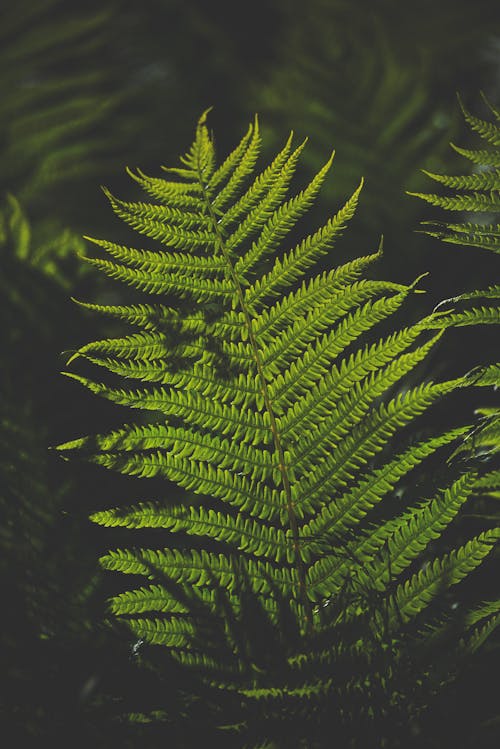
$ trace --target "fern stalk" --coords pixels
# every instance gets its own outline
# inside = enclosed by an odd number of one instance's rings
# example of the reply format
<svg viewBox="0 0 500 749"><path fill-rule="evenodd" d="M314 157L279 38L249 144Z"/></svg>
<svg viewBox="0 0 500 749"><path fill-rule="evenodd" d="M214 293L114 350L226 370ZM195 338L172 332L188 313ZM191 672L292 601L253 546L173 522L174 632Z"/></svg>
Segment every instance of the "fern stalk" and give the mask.
<svg viewBox="0 0 500 749"><path fill-rule="evenodd" d="M248 339L252 348L265 406L269 417L275 451L278 458L278 467L282 476L283 487L286 498L286 508L293 540L293 547L299 586L299 597L303 607L308 630L312 629L313 623L311 602L307 594L306 569L302 558L298 524L291 493L291 488L285 460L284 452L265 376L262 362L253 327L252 319L246 303L242 287L239 279L226 248L224 239L220 231L217 218L213 210L212 204L206 190L206 184L203 178L203 172L198 158L197 162L199 183L201 187L206 209L210 217L218 248L226 261L227 271L235 289L241 309L243 313L248 333Z"/></svg>

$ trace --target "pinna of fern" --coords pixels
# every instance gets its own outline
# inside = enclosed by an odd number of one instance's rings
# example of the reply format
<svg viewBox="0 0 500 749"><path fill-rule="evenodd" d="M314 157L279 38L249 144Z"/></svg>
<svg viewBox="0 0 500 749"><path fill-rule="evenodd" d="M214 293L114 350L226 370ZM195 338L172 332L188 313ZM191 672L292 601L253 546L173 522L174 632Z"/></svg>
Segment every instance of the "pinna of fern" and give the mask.
<svg viewBox="0 0 500 749"><path fill-rule="evenodd" d="M435 453L457 443L468 426L452 429L390 451L395 436L442 397L471 383L467 376L402 389L401 380L424 360L442 336L439 313L377 338L371 331L398 311L417 286L368 279L362 275L380 251L311 276L316 261L330 253L356 208L361 188L321 227L291 247L290 233L312 205L330 169L333 156L302 191L287 197L304 143L295 146L291 136L271 163L255 176L260 140L257 119L219 167L204 113L200 119L193 144L176 168L165 168L166 178L149 177L139 170L129 174L155 202L126 202L105 191L115 213L147 240L141 250L99 239L91 240L101 251L87 262L144 293L144 301L122 306L84 305L130 324L137 332L84 345L72 355L120 377L119 387L80 375L68 374L89 390L121 406L143 412L140 418L106 434L79 438L59 446L64 455L80 449L95 464L138 477L164 477L186 490L176 502L163 499L94 512L92 521L109 527L165 529L165 548L116 549L100 559L105 568L150 580L139 587L119 592L109 603L112 614L125 619L134 635L151 644L166 646L178 661L203 673L207 684L222 686L249 708L240 722L249 730L252 713L281 716L286 705L311 728L311 720L349 720L347 708L338 713L339 696L382 685L386 666L372 672L386 640L397 667L393 644L409 635L425 639L426 611L438 616L442 590L461 581L487 558L500 534L499 528L488 528L460 547L434 557L428 551L460 511L479 480L472 471L454 477L434 495L394 514L388 501L396 485ZM251 629L245 628L248 605L263 625L277 658L258 659ZM494 602L472 623L461 647L468 648L482 626L496 623L497 609ZM385 685L390 704L398 690ZM201 638L209 623L213 638ZM227 730L236 722L225 716Z"/></svg>

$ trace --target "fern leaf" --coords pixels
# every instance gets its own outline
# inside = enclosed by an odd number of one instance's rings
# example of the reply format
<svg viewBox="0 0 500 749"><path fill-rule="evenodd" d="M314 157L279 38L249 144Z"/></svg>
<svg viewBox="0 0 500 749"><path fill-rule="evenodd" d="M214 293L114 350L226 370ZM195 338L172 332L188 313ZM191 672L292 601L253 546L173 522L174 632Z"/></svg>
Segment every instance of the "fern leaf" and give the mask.
<svg viewBox="0 0 500 749"><path fill-rule="evenodd" d="M74 299L77 304L86 309L108 315L145 330L157 329L163 323L176 322L180 321L177 311L160 304L155 305L147 304L132 305L128 306L122 305L111 305L95 304ZM200 322L201 314L188 320L183 317L182 322L183 327L187 327L191 323L195 325Z"/></svg>
<svg viewBox="0 0 500 749"><path fill-rule="evenodd" d="M402 453L398 454L381 468L371 472L356 486L322 508L320 513L301 529L304 538L312 538L329 533L341 535L365 516L372 507L382 500L387 493L393 490L398 482L430 455L440 448L449 444L466 434L468 428L464 427L425 441L411 447ZM313 551L319 550L320 546L309 540L308 547Z"/></svg>
<svg viewBox="0 0 500 749"><path fill-rule="evenodd" d="M163 246L139 249L101 239L91 240L107 256L88 259L98 270L158 299L111 305L83 303L84 307L133 326L133 332L84 344L69 359L106 372L105 382L94 381L93 375L67 374L95 394L138 413L139 418L107 433L70 440L59 447L64 458L76 450L97 465L135 477L165 479L181 487L175 504L162 499L94 512L91 519L101 526L146 534L150 528L175 540L166 548L117 549L100 559L105 569L149 579L150 583L119 591L110 601L111 614L125 618L135 636L170 649L180 665L198 670L205 685L220 685L246 705L324 705L367 686L360 674L341 675L354 663L371 664L376 657L378 628L383 613L377 605L369 623L370 595L389 598L386 607L392 630L424 610L441 589L464 579L490 552L498 532L489 530L413 574L415 564L448 527L472 492L491 498L499 477L463 474L432 499L416 498L413 506L388 517L384 503L400 481L438 451L471 434L469 425L448 431L391 452L394 437L440 399L459 388L499 382L494 366L443 382L405 385L405 378L424 362L448 327L498 321L495 307L435 312L411 326L387 331L416 285L365 279L364 272L382 250L308 277L316 262L328 253L354 215L363 183L323 227L279 250L314 201L327 178L331 157L302 190L293 188L293 179L306 143L294 147L291 135L280 152L255 176L260 137L257 119L219 167L204 113L180 166L165 169L170 179L151 178L139 171L131 175L156 202L120 200L106 190L113 211L131 228ZM495 200L489 176L472 180L448 179L449 188L474 192L474 200ZM488 451L497 429L495 414L484 414L491 421L482 441ZM499 291L493 287L469 299L496 299ZM139 388L113 383L116 376L145 383ZM497 615L493 611L470 624L469 630ZM379 675L368 678L371 690Z"/></svg>
<svg viewBox="0 0 500 749"><path fill-rule="evenodd" d="M496 615L500 613L500 600L496 600L484 603L467 614L466 621L468 627L473 627L481 621L486 618Z"/></svg>
<svg viewBox="0 0 500 749"><path fill-rule="evenodd" d="M500 186L500 172L498 168L500 161L500 126L496 123L479 119L468 112L461 103L462 112L469 127L492 147L488 150L478 150L464 149L453 145L454 150L477 166L474 174L468 175L450 176L424 172L431 178L455 193L451 195L442 195L419 193L410 193L432 204L448 210L495 213L500 210L499 190ZM468 221L463 223L433 222L424 222L424 231L449 243L470 245L500 253L500 229L498 224L474 223ZM495 109L489 105L491 112L497 117Z"/></svg>
<svg viewBox="0 0 500 749"><path fill-rule="evenodd" d="M171 648L179 648L186 647L191 640L195 629L192 623L183 618L173 616L168 619L150 618L144 619L138 618L129 620L129 626L131 631L135 636L144 640L152 644L167 646Z"/></svg>
<svg viewBox="0 0 500 749"><path fill-rule="evenodd" d="M462 176L450 176L437 174L424 170L424 174L446 187L455 189L472 191L476 190L496 190L500 177L500 173L496 171L484 172L477 174Z"/></svg>
<svg viewBox="0 0 500 749"><path fill-rule="evenodd" d="M244 205L248 206L255 202L255 207L247 213L246 217L233 232L229 234L226 243L227 250L233 252L255 233L262 230L273 214L276 208L280 206L286 194L295 170L301 152L305 144L301 144L286 160L279 158L269 167L265 176L263 175L258 189L251 190L251 196L245 195L229 213L229 220L227 213L221 223L221 229L228 226L230 221L234 221L234 217L240 215ZM236 266L238 269L239 261Z"/></svg>
<svg viewBox="0 0 500 749"><path fill-rule="evenodd" d="M257 280L246 292L246 301L251 306L255 306L268 297L291 285L294 281L303 276L304 272L309 268L323 255L331 249L336 238L341 234L347 223L354 215L363 183L361 182L359 186L348 201L332 219L314 234L308 237L299 245L284 256L282 260L277 258L271 271L262 278ZM324 176L321 171L318 176Z"/></svg>
<svg viewBox="0 0 500 749"><path fill-rule="evenodd" d="M443 493L442 497L422 503L419 507L413 509L376 527L371 527L363 533L341 553L329 557L323 555L310 569L311 588L320 592L330 591L330 595L337 593L342 587L347 577L358 576L366 583L380 591L384 589L422 553L432 540L439 538L447 525L451 522L470 495L475 484L475 476L471 474L462 477ZM366 513L374 503L364 500L356 510L358 516ZM324 536L326 528L323 523L322 530ZM350 523L354 522L351 514Z"/></svg>
<svg viewBox="0 0 500 749"><path fill-rule="evenodd" d="M378 390L374 374L381 370L378 388L383 387L384 391L404 375L407 368L411 369L425 356L439 338L437 337L408 355L397 357L415 341L419 334L418 326L413 327L360 351L342 362L340 368L333 364L330 374L325 376L318 387L310 375L305 381L277 378L277 388L272 390L274 398L281 401L284 395L290 401L290 394L293 399L288 410L280 423L284 434L290 434L295 441L302 430L314 430L319 420L323 419L336 408L336 419L341 416L344 406L344 397L348 396L347 407L350 411L353 395L359 412L364 398L368 407L371 400L377 397ZM368 376L372 376L372 381L364 386L359 385ZM392 370L381 368L392 364Z"/></svg>
<svg viewBox="0 0 500 749"><path fill-rule="evenodd" d="M500 128L496 124L489 121L483 120L473 115L465 109L461 101L460 105L465 119L473 131L477 132L481 137L493 146L500 146ZM494 114L496 112L491 108Z"/></svg>
<svg viewBox="0 0 500 749"><path fill-rule="evenodd" d="M466 642L463 642L463 649L467 652L472 654L478 650L481 647L497 628L500 624L500 615L498 614L493 616L487 621L474 629L473 633L467 638Z"/></svg>
<svg viewBox="0 0 500 749"><path fill-rule="evenodd" d="M441 316L433 316L426 325L432 329L440 328L481 324L498 324L500 321L500 309L497 307L484 307L474 308Z"/></svg>
<svg viewBox="0 0 500 749"><path fill-rule="evenodd" d="M342 294L335 294L332 300L325 299L319 306L308 305L309 311L305 318L300 318L286 330L268 343L260 337L261 347L264 365L268 371L275 375L301 355L303 351L308 349L310 342L318 340L319 334L331 328L333 324L346 315L353 307L357 307L367 299L379 296L385 292L401 291L401 286L384 283L362 281L346 288Z"/></svg>
<svg viewBox="0 0 500 749"><path fill-rule="evenodd" d="M243 217L250 217L255 209L258 209L262 201L274 187L277 181L281 176L284 166L290 162L290 153L292 145L293 134L291 134L282 150L265 170L254 179L252 183L246 191L220 218L220 227L224 229L237 222ZM293 159L287 171L293 171L295 159ZM209 189L213 186L210 182ZM303 147L299 147L301 151ZM230 156L227 161L232 157Z"/></svg>
<svg viewBox="0 0 500 749"><path fill-rule="evenodd" d="M216 214L220 215L228 209L228 204L233 200L238 191L252 173L260 151L261 141L257 117L255 120L247 146L241 156L238 163L232 169L228 170L228 178L225 185L214 197L212 203L213 209ZM209 186L206 191L210 196Z"/></svg>
<svg viewBox="0 0 500 749"><path fill-rule="evenodd" d="M102 270L111 277L120 280L145 292L161 295L171 292L176 292L183 296L193 297L201 301L209 301L213 299L220 301L225 298L232 300L235 292L227 281L216 281L212 283L208 280L194 278L186 275L180 277L174 274L167 275L155 270L129 268L113 262L96 258L85 258L86 262Z"/></svg>
<svg viewBox="0 0 500 749"><path fill-rule="evenodd" d="M136 575L143 575L150 579L163 576L173 583L187 584L191 586L208 585L212 579L216 579L221 588L227 588L231 591L238 586L238 573L228 557L204 551L194 551L184 552L174 549L158 551L140 549L136 551L119 549L110 552L99 560L105 569ZM283 592L290 595L297 586L296 577L292 570L286 568L278 569L269 564L252 560L239 560L245 569L255 591L266 593L271 591L270 581L276 581Z"/></svg>
<svg viewBox="0 0 500 749"><path fill-rule="evenodd" d="M394 521L390 521L373 532L369 541L376 540L380 532L383 537L390 533L386 549L387 555L390 562L390 573L385 560L373 563L373 572L377 576L377 584L388 585L391 581L391 575L399 575L412 562L416 559L432 541L440 537L443 531L455 517L464 503L470 496L475 485L476 476L472 474L465 474L434 500L428 501Z"/></svg>
<svg viewBox="0 0 500 749"><path fill-rule="evenodd" d="M314 277L307 282L303 283L297 291L278 301L268 310L264 308L256 319L256 335L272 335L273 331L280 331L298 315L308 310L309 303L317 305L338 294L344 286L356 282L366 266L377 259L380 253L356 259L331 271ZM276 285L281 289L281 273L279 260L277 260L270 279L267 275L253 286L259 290L258 296L271 296L276 281L280 282ZM285 287L296 278L295 273L290 274L286 268L284 275L286 279ZM272 282L272 287L263 288L264 279ZM259 297L249 297L249 304L253 303Z"/></svg>
<svg viewBox="0 0 500 749"><path fill-rule="evenodd" d="M458 154L466 158L476 165L484 166L500 167L500 153L492 150L482 150L478 149L474 150L462 148L452 143L451 146Z"/></svg>
<svg viewBox="0 0 500 749"><path fill-rule="evenodd" d="M156 252L145 250L139 250L122 246L103 240L85 237L89 241L102 248L110 255L121 263L137 268L153 272L161 272L180 273L184 271L189 274L194 273L198 275L213 275L224 271L225 266L222 260L217 258L200 257L193 255L186 256L173 252ZM185 232L182 237L185 238Z"/></svg>
<svg viewBox="0 0 500 749"><path fill-rule="evenodd" d="M283 383L282 397L290 387L296 387L298 383L303 383L304 387L309 387L317 380L326 375L330 368L332 363L350 344L377 324L395 312L401 305L403 301L402 294L387 298L383 298L374 302L369 302L343 318L338 326L325 334L306 349L302 355L294 358L293 339L290 340L291 349L289 353L285 350L281 359L273 361L274 371L273 378L281 375L283 379L278 379L279 384ZM281 371L288 367L287 372Z"/></svg>
<svg viewBox="0 0 500 749"><path fill-rule="evenodd" d="M172 596L166 587L159 585L151 585L147 587L142 587L138 589L125 592L113 597L109 602L109 608L111 612L116 615L132 615L143 614L149 612L154 612L168 614L185 614L189 613L189 607Z"/></svg>
<svg viewBox="0 0 500 749"><path fill-rule="evenodd" d="M475 485L476 489L487 491L492 489L496 489L500 487L500 469L493 471L489 472L477 479L476 483Z"/></svg>
<svg viewBox="0 0 500 749"><path fill-rule="evenodd" d="M113 389L72 373L64 373L69 377L79 382L93 392L120 405L180 416L188 420L191 424L218 429L223 434L229 434L233 437L252 444L260 442L269 443L273 438L265 415L248 410L244 419L242 411L235 406L228 406L221 404L207 406L207 401L194 391L167 391L161 388L141 391L128 391L120 389Z"/></svg>
<svg viewBox="0 0 500 749"><path fill-rule="evenodd" d="M491 552L495 543L500 537L500 529L494 529L482 533L458 549L447 554L440 560L435 560L396 589L391 607L394 616L399 615L406 621L420 613L441 590L459 582L473 570L482 563Z"/></svg>
<svg viewBox="0 0 500 749"><path fill-rule="evenodd" d="M456 388L456 382L439 386L422 386L409 395L399 397L392 401L388 408L381 408L375 416L367 420L343 440L341 447L332 459L327 459L317 474L313 469L303 481L298 483L294 493L295 501L301 506L315 509L320 499L334 492L345 488L352 480L361 467L366 466L382 448L385 443L396 431L428 408L437 397Z"/></svg>
<svg viewBox="0 0 500 749"><path fill-rule="evenodd" d="M187 508L180 506L169 507L148 503L125 509L120 508L94 513L90 520L107 527L144 528L164 528L176 532L184 532L190 535L210 537L257 557L263 556L277 562L289 561L291 545L290 540L281 529L267 526L251 518L246 518L241 515L235 516L209 509L191 507Z"/></svg>
<svg viewBox="0 0 500 749"><path fill-rule="evenodd" d="M490 213L500 210L500 198L497 190L491 190L487 192L472 191L466 194L458 196L445 196L437 194L419 193L408 193L409 195L420 198L433 205L447 210L458 211L468 211Z"/></svg>
<svg viewBox="0 0 500 749"><path fill-rule="evenodd" d="M312 206L331 165L333 158L332 156L305 190L287 202L280 205L272 214L262 231L259 238L245 255L240 258L234 267L237 273L245 277L255 264L273 252L278 244L291 230L302 215Z"/></svg>
<svg viewBox="0 0 500 749"><path fill-rule="evenodd" d="M468 375L472 384L475 384L487 386L495 386L499 384L500 380L500 363L481 368L477 371L473 371Z"/></svg>
<svg viewBox="0 0 500 749"><path fill-rule="evenodd" d="M445 242L453 244L468 245L490 250L494 252L500 252L500 225L496 224L486 227L468 222L461 224L451 223L447 224L438 222L421 222L426 227L425 232L431 236L438 238Z"/></svg>
<svg viewBox="0 0 500 749"><path fill-rule="evenodd" d="M257 121L253 124L249 124L247 131L235 149L229 154L221 165L217 168L210 178L208 186L210 192L214 191L229 178L241 161L248 148L250 142L255 136L255 128Z"/></svg>
<svg viewBox="0 0 500 749"><path fill-rule="evenodd" d="M203 208L203 204L201 198L196 195L200 192L200 188L198 184L168 181L164 179L146 176L140 169L135 172L127 168L127 172L131 178L138 182L141 187L153 197L167 204L173 209L178 209L199 210Z"/></svg>

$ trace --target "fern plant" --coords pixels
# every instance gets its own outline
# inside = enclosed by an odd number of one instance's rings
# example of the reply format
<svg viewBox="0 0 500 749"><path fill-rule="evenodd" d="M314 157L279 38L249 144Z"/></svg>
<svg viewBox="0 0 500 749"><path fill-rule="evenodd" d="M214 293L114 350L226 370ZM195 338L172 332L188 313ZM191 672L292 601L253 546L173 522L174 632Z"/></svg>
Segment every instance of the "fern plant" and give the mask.
<svg viewBox="0 0 500 749"><path fill-rule="evenodd" d="M448 243L474 247L500 254L500 150L500 111L484 100L494 119L486 120L473 115L460 103L465 120L472 131L478 134L482 141L481 148L464 148L451 144L454 150L471 163L473 170L471 174L454 176L437 174L425 171L426 175L447 189L445 194L426 193L409 193L441 209L460 212L468 219L460 222L438 221L423 221L424 231L431 236L439 238ZM500 296L500 285L496 284L484 289L467 292L446 301L447 306L458 305L458 309L449 309L447 316L448 322L458 326L481 324L498 324L500 320L500 310L498 303ZM491 458L500 451L500 409L493 407L486 407L476 411L481 418L463 449L472 448L477 455ZM482 376L486 383L497 388L500 386L500 365L495 363ZM499 478L496 483L488 482L487 491L495 493L500 489Z"/></svg>
<svg viewBox="0 0 500 749"><path fill-rule="evenodd" d="M452 175L423 172L442 187L441 193L411 193L443 211L442 220L423 221L424 232L447 243L472 247L498 254L500 250L500 228L498 224L500 184L500 128L498 124L500 113L484 98L489 115L485 120L472 114L459 102L467 126L481 139L480 147L464 148L451 144L453 149L468 162L467 174ZM498 456L500 452L500 408L493 402L476 410L477 419L466 438L457 448L456 453L465 460L474 459L488 474L476 485L473 509L468 515L477 518L497 519L498 515L497 501L500 496L500 473L498 469ZM500 288L497 284L484 289L469 291L442 302L439 309L445 309L448 322L461 326L498 324L500 317L498 303ZM484 687L485 662L490 661L498 645L498 638L489 642L482 655L482 660L475 661L473 670L468 672L469 688L476 693L476 703L488 704L487 691ZM482 718L479 722L481 732L476 742L494 746L499 737L492 737L489 744L486 738L498 723L498 712L496 704L481 710ZM478 375L497 390L500 383L500 369L498 363L493 363ZM446 215L450 211L461 214L459 220L450 221ZM487 351L490 340L485 334L482 348ZM471 704L468 698L465 704Z"/></svg>
<svg viewBox="0 0 500 749"><path fill-rule="evenodd" d="M500 121L500 112L488 103L494 121L483 120L473 115L461 104L462 111L466 122L472 130L478 134L484 143L482 149L468 149L451 144L453 149L472 164L474 170L472 174L455 176L442 175L424 171L426 175L449 190L449 194L409 193L425 200L432 205L451 211L473 214L483 214L487 220L473 222L472 220L462 222L426 221L427 233L449 243L472 246L500 253L500 225L494 222L500 208L500 201L498 195L500 188L500 127L495 121Z"/></svg>
<svg viewBox="0 0 500 749"><path fill-rule="evenodd" d="M117 108L118 97L112 90L115 82L93 64L92 59L105 53L105 26L111 22L111 11L101 8L99 12L90 10L76 15L67 11L59 0L45 0L36 4L22 0L15 6L4 6L1 10L1 65L0 80L5 94L0 105L0 130L2 137L2 187L15 191L23 204L40 204L47 212L47 191L85 174L102 174L102 163L114 149L110 138L95 138L96 127Z"/></svg>
<svg viewBox="0 0 500 749"><path fill-rule="evenodd" d="M94 512L91 520L106 527L156 530L162 548L118 548L101 558L103 568L131 575L138 583L117 593L110 601L111 613L126 622L138 643L165 646L172 664L183 666L197 682L187 700L191 717L201 703L214 705L212 726L220 746L323 746L331 734L354 747L359 730L379 725L400 727L414 719L444 678L432 665L450 613L445 592L486 560L500 534L499 528L487 528L458 548L441 547L440 538L478 484L473 470L446 476L425 499L414 490L412 503L399 506L392 491L421 464L465 435L466 425L404 443L405 428L442 397L471 383L467 376L405 388L402 381L438 343L448 320L438 313L388 333L388 323L417 287L362 277L380 251L308 277L317 259L329 254L356 209L361 186L325 224L300 241L290 238L327 178L333 155L302 192L286 197L304 144L293 146L292 135L271 163L255 177L260 138L257 119L219 167L204 115L199 120L193 145L164 179L130 171L131 176L155 202L126 202L105 191L115 214L148 240L142 250L99 239L90 239L101 252L87 262L145 295L126 305L81 304L134 326L136 333L86 344L71 356L106 371L106 379L66 373L94 393L139 414L139 418L106 434L79 438L59 446L64 457L77 450L98 465L133 476L162 478L183 487L177 502L166 497ZM473 650L498 623L500 605L494 600L474 611L452 637L459 650ZM173 721L167 703L161 703L135 715L135 720ZM372 330L382 322L386 331L375 338ZM122 377L122 386L114 386L109 377ZM418 659L409 658L409 641Z"/></svg>

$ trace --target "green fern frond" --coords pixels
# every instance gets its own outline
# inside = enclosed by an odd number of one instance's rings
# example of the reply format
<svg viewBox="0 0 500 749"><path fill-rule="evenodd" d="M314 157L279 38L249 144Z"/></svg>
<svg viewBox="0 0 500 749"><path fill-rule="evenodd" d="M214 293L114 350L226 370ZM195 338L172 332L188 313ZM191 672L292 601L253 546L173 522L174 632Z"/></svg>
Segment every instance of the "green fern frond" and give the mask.
<svg viewBox="0 0 500 749"><path fill-rule="evenodd" d="M408 193L411 195L422 199L434 206L453 211L464 211L489 213L498 211L500 208L500 197L498 194L498 189L491 189L485 192L473 191L463 195L453 196L445 196L437 194L421 193ZM494 182L497 184L498 180Z"/></svg>
<svg viewBox="0 0 500 749"><path fill-rule="evenodd" d="M488 621L475 628L472 634L463 642L464 650L468 653L474 653L484 644L497 628L500 624L500 614L490 617Z"/></svg>
<svg viewBox="0 0 500 749"><path fill-rule="evenodd" d="M476 150L464 149L454 146L455 151L475 164L474 174L461 176L450 176L424 172L430 177L455 194L447 195L413 194L443 209L473 212L486 212L498 217L500 210L500 129L498 111L485 100L495 121L483 120L469 113L460 101L464 117L471 130L475 131L491 148ZM429 322L429 328L459 327L479 324L494 325L500 323L500 306L470 306L466 303L478 300L498 300L500 296L499 286L491 286L486 289L475 290L445 301L453 304L460 303L460 309L434 316ZM488 223L430 221L423 222L425 232L448 243L472 246L500 253L500 224L491 222L491 217L487 216ZM492 409L486 414L481 414L481 420L457 454L474 453L479 457L490 459L500 451L500 409ZM471 373L471 382L475 376L476 384L499 386L498 365L493 365L481 373Z"/></svg>
<svg viewBox="0 0 500 749"><path fill-rule="evenodd" d="M485 602L468 613L465 620L466 626L469 630L466 636L462 641L462 647L467 652L473 653L480 648L500 624L500 600L492 600L494 601Z"/></svg>
<svg viewBox="0 0 500 749"><path fill-rule="evenodd" d="M238 587L238 572L229 557L211 552L193 550L185 552L175 549L166 549L159 551L145 549L131 550L117 550L110 552L99 560L105 569L136 575L143 575L149 579L164 575L169 582L178 583L191 586L200 586L209 585L215 579L218 585L230 591ZM255 592L267 594L272 591L271 580L279 584L279 588L285 595L295 595L298 587L296 575L292 569L277 569L267 562L252 560L240 559L239 564L247 573Z"/></svg>
<svg viewBox="0 0 500 749"><path fill-rule="evenodd" d="M273 271L256 280L246 292L247 301L249 305L255 305L270 297L278 295L281 290L288 287L303 276L305 271L312 266L323 255L331 249L336 239L344 229L347 223L353 216L356 208L363 182L361 182L358 188L339 212L323 227L314 234L301 242L297 247L285 254L283 259L277 258L273 267ZM348 265L353 270L362 264L361 258ZM337 269L337 273L342 269Z"/></svg>
<svg viewBox="0 0 500 749"><path fill-rule="evenodd" d="M487 150L471 150L453 146L455 151L476 165L475 173L470 175L456 176L441 175L424 171L427 176L441 184L454 194L442 195L422 193L408 193L446 210L469 212L482 212L497 214L500 210L500 172L498 168L500 160L500 127L497 122L481 120L468 112L461 103L462 112L467 123L491 148ZM425 221L424 231L447 242L481 247L497 253L500 252L500 228L499 224L466 221L461 223L435 222ZM490 110L495 116L495 109L488 104Z"/></svg>
<svg viewBox="0 0 500 749"><path fill-rule="evenodd" d="M412 446L402 453L396 454L394 458L381 467L367 474L355 487L322 508L321 512L301 529L304 539L331 532L332 538L336 535L342 534L353 525L357 523L379 502L391 491L402 478L420 464L437 450L451 443L467 433L468 427L463 427Z"/></svg>
<svg viewBox="0 0 500 749"><path fill-rule="evenodd" d="M368 582L379 591L385 590L390 583L416 559L420 556L429 543L439 537L445 528L454 518L475 487L475 476L471 474L463 477L443 493L442 497L427 501L403 514L376 527L372 526L354 542L348 544L339 557L335 553L330 557L323 555L310 569L310 587L324 595L325 591L335 594L340 590L347 576L359 577L361 581ZM365 501L365 514L373 504L373 502ZM324 523L320 528L324 538L326 529ZM334 547L334 539L332 538L332 550Z"/></svg>
<svg viewBox="0 0 500 749"><path fill-rule="evenodd" d="M500 298L500 286L491 286L485 289L479 289L469 292L463 293L449 301L453 302L460 301L466 301L481 298L497 299Z"/></svg>
<svg viewBox="0 0 500 749"><path fill-rule="evenodd" d="M469 377L472 383L476 383L480 385L491 386L497 386L500 382L500 363L492 364L486 367L482 367L477 370L473 370L469 373Z"/></svg>
<svg viewBox="0 0 500 749"><path fill-rule="evenodd" d="M468 245L488 249L496 253L500 252L500 246L498 238L500 233L500 225L496 224L489 226L484 226L467 222L462 224L438 222L428 222L426 221L421 224L426 227L424 232L431 236L438 238L447 243L463 245Z"/></svg>
<svg viewBox="0 0 500 749"><path fill-rule="evenodd" d="M50 227L51 234L49 238L44 233L36 232L38 225L33 226L20 202L14 195L7 193L4 206L0 206L0 247L3 253L10 259L22 262L27 267L34 268L52 281L65 288L69 288L73 282L75 275L81 275L82 271L73 269L74 259L78 252L83 252L83 240L68 229Z"/></svg>
<svg viewBox="0 0 500 749"><path fill-rule="evenodd" d="M475 486L477 490L484 491L488 491L496 489L500 489L500 469L493 471L489 472L484 475L477 480Z"/></svg>
<svg viewBox="0 0 500 749"><path fill-rule="evenodd" d="M94 304L73 299L77 304L86 309L106 314L140 328L147 330L156 329L164 324L171 322L179 322L180 320L177 310L159 304L157 305L145 304L126 306L117 306L98 304ZM182 322L184 326L190 321L183 317Z"/></svg>
<svg viewBox="0 0 500 749"><path fill-rule="evenodd" d="M152 644L163 645L172 648L178 648L187 647L194 632L194 627L192 623L181 617L172 616L167 619L151 618L144 619L138 618L132 619L129 625L132 632L135 636L146 640Z"/></svg>
<svg viewBox="0 0 500 749"><path fill-rule="evenodd" d="M456 327L481 324L498 324L500 321L500 309L497 307L484 307L474 308L458 312L440 316L435 316L428 321L427 326L432 329L436 329L450 327Z"/></svg>
<svg viewBox="0 0 500 749"><path fill-rule="evenodd" d="M290 534L278 528L267 526L251 518L245 518L202 508L176 506L172 507L159 507L151 502L122 510L118 508L93 514L90 520L107 527L148 528L164 528L174 532L184 532L190 535L209 537L257 557L263 556L281 563L290 556L291 544Z"/></svg>
<svg viewBox="0 0 500 749"><path fill-rule="evenodd" d="M500 146L500 128L493 122L481 119L471 114L465 107L460 99L459 100L460 106L465 119L471 129L479 134L482 139L494 146ZM498 121L498 113L493 106L486 102L490 110Z"/></svg>
<svg viewBox="0 0 500 749"><path fill-rule="evenodd" d="M472 627L479 623L483 619L500 613L500 600L494 600L483 604L476 608L467 615L466 622L469 627Z"/></svg>
<svg viewBox="0 0 500 749"><path fill-rule="evenodd" d="M477 174L461 176L450 176L437 174L424 170L423 171L424 174L446 187L461 190L475 191L494 190L498 189L497 186L500 175L496 170L491 172L484 172Z"/></svg>
<svg viewBox="0 0 500 749"><path fill-rule="evenodd" d="M159 585L150 585L150 586L124 592L112 598L109 603L110 612L116 615L130 615L143 614L151 611L168 614L175 613L181 613L185 614L189 613L189 606L180 602L171 595L166 587Z"/></svg>
<svg viewBox="0 0 500 749"><path fill-rule="evenodd" d="M457 514L466 500L471 496L475 483L476 476L472 474L465 474L439 496L402 515L394 521L390 521L375 529L369 534L368 541L370 545L378 540L379 535L388 539L385 550L390 560L390 575L385 560L372 562L373 572L378 585L388 585L392 580L392 575L397 576L419 557L427 546L434 540L440 537L444 530L451 522Z"/></svg>
<svg viewBox="0 0 500 749"><path fill-rule="evenodd" d="M500 153L492 150L482 150L478 149L474 150L462 148L452 143L451 146L458 154L466 158L475 164L482 166L500 167Z"/></svg>
<svg viewBox="0 0 500 749"><path fill-rule="evenodd" d="M70 358L106 371L103 383L88 375L65 373L98 396L139 413L141 418L104 434L74 439L59 446L63 458L77 450L95 464L132 476L166 479L180 486L176 503L162 499L93 512L91 519L104 527L160 532L166 548L117 549L101 558L103 568L148 579L150 584L119 592L110 599L111 614L124 618L135 636L168 649L179 664L200 669L207 684L218 684L247 704L297 710L305 721L305 704L319 708L365 688L373 689L380 672L367 679L350 667L370 669L385 638L381 609L369 596L383 596L391 633L432 604L440 590L460 581L485 559L498 535L488 530L458 550L434 559L414 575L414 567L439 539L481 480L468 471L433 498L416 502L397 515L377 515L399 483L428 458L467 435L471 427L459 427L391 452L392 440L438 400L460 388L489 382L492 373L474 373L446 381L405 386L405 377L424 362L459 312L436 312L413 325L376 335L376 324L383 323L385 332L416 286L365 279L362 274L382 250L311 277L306 275L331 248L355 212L362 185L324 225L303 239L290 239L327 178L331 157L305 188L287 197L304 143L294 149L291 136L270 165L254 177L260 140L257 120L219 168L204 114L200 120L192 146L165 180L136 173L134 178L158 203L127 202L106 193L116 214L137 231L162 244L141 250L99 239L90 241L108 257L91 257L88 261L105 273L159 299L127 305L79 304L133 326L134 332L82 345ZM114 386L113 374L136 382ZM289 249L277 251L286 236ZM469 322L477 322L479 314L473 310ZM336 682L330 674L344 668Z"/></svg>
<svg viewBox="0 0 500 749"><path fill-rule="evenodd" d="M392 615L395 619L399 615L406 621L420 613L442 589L444 584L447 588L459 582L480 564L491 552L494 545L500 537L500 529L495 529L482 533L455 551L426 565L422 570L398 587L391 603Z"/></svg>

